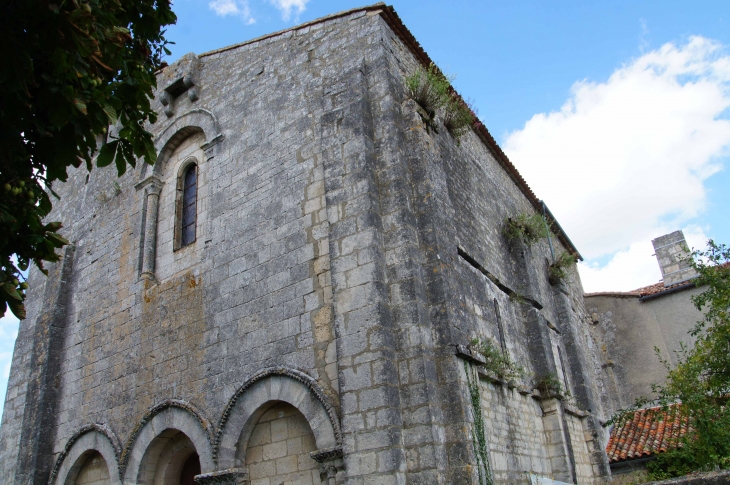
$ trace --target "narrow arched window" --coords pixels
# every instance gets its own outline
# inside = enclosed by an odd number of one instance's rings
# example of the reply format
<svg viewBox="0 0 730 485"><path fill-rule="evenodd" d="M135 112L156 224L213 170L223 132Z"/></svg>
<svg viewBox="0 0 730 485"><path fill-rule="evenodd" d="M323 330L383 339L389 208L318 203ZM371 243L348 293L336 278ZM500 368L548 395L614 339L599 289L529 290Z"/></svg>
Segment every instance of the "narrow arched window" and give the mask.
<svg viewBox="0 0 730 485"><path fill-rule="evenodd" d="M181 226L181 246L185 246L194 242L196 238L197 200L197 167L194 163L187 167L183 177L182 204L182 208L180 220Z"/></svg>

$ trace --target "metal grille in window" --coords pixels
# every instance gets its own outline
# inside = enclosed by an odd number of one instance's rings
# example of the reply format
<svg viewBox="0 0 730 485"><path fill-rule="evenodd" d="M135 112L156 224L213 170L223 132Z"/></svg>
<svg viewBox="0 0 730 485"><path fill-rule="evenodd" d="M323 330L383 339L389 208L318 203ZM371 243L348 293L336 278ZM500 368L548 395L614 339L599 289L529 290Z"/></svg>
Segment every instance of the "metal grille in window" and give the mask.
<svg viewBox="0 0 730 485"><path fill-rule="evenodd" d="M182 246L188 245L195 241L196 235L196 218L197 212L196 208L197 194L197 176L196 165L191 165L185 172L183 184L183 198L181 224L182 228L181 241Z"/></svg>

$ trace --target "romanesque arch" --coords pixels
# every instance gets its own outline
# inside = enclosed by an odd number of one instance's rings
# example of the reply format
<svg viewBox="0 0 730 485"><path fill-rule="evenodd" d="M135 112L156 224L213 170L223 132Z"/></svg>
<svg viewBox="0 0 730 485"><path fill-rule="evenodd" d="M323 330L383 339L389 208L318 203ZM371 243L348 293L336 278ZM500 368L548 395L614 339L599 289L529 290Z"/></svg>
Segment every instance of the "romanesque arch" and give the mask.
<svg viewBox="0 0 730 485"><path fill-rule="evenodd" d="M173 483L188 458L195 452L198 456L202 473L215 471L211 442L213 437L212 427L207 419L194 407L188 403L176 400L168 400L153 407L144 416L132 433L125 447L120 460L120 466L125 483L167 484Z"/></svg>
<svg viewBox="0 0 730 485"><path fill-rule="evenodd" d="M49 485L75 485L77 477L90 456L96 453L100 454L107 466L110 485L121 485L118 461L120 454L120 447L117 439L111 430L104 425L92 424L79 429L68 441L64 449L56 461L49 480Z"/></svg>
<svg viewBox="0 0 730 485"><path fill-rule="evenodd" d="M297 370L285 368L270 368L261 371L246 381L233 396L225 410L219 424L214 446L219 469L235 469L245 464L245 457L238 448L239 443L247 443L260 418L274 403L288 403L304 416L314 435L317 450L312 457L319 462L341 456L341 437L339 424L335 411L313 378Z"/></svg>
<svg viewBox="0 0 730 485"><path fill-rule="evenodd" d="M155 139L155 148L158 154L157 161L154 166L152 174L147 173L147 166L143 163L141 175L143 179L150 175L160 176L170 156L181 142L191 135L200 132L204 133L206 142L202 149L211 147L223 138L218 120L213 113L202 108L195 108L175 118Z"/></svg>

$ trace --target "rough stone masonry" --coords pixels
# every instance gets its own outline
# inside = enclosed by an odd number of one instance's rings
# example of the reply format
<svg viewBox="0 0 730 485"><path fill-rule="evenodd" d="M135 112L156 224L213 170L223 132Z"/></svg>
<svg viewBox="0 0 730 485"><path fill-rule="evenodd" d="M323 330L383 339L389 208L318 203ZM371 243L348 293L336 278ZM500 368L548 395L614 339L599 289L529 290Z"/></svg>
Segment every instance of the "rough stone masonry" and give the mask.
<svg viewBox="0 0 730 485"><path fill-rule="evenodd" d="M509 241L501 233L506 219L521 214L545 213L553 220L481 124L456 141L443 126L427 126L405 90L405 77L431 61L389 6L378 4L341 13L254 40L196 56L190 53L159 74L155 105L161 117L151 128L160 157L154 166L142 166L118 179L114 170L76 171L57 191L62 196L50 218L67 222L64 235L72 242L47 278L32 270L28 317L20 325L0 433L0 482L8 484L178 484L194 475L200 484L527 484L531 474L571 483L600 483L610 474L603 449L600 368L587 333L580 280L574 266L566 280L551 285L547 269L553 256L547 240L531 246ZM507 382L489 373L469 346L471 339L490 339L524 368L523 376ZM557 224L552 225L552 250L580 256ZM182 226L192 219L194 240L187 245ZM549 377L561 385L540 391L538 381Z"/></svg>

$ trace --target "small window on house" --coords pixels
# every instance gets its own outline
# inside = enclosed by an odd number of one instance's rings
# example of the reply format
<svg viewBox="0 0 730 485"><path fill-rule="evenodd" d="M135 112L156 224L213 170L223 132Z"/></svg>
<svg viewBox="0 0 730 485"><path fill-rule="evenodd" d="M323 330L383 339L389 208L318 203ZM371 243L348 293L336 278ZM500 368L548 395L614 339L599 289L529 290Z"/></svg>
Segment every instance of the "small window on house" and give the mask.
<svg viewBox="0 0 730 485"><path fill-rule="evenodd" d="M182 201L181 214L179 219L181 231L180 246L185 246L194 242L196 238L197 200L197 165L191 164L186 169L182 178Z"/></svg>

